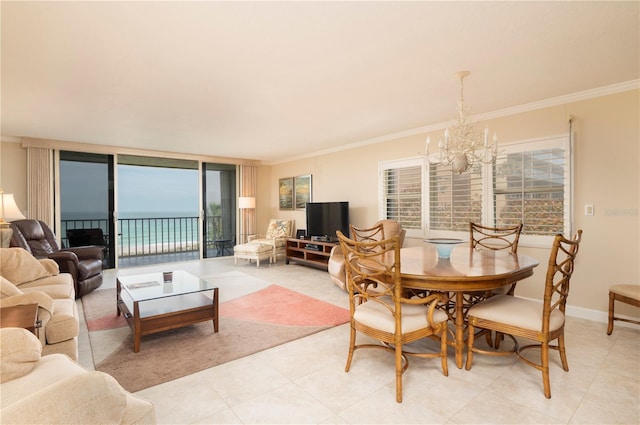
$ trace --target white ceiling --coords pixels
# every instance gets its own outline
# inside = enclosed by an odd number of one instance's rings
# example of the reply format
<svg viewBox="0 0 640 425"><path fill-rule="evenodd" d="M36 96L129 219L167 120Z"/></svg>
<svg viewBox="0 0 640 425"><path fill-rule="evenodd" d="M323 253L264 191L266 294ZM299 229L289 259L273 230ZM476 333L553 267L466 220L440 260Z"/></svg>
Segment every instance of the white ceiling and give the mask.
<svg viewBox="0 0 640 425"><path fill-rule="evenodd" d="M453 74L465 68L473 72L465 81L465 99L475 115L640 78L640 2L188 2L1 2L1 135L22 136L261 160L271 162L344 146L445 121L454 116L459 87Z"/></svg>

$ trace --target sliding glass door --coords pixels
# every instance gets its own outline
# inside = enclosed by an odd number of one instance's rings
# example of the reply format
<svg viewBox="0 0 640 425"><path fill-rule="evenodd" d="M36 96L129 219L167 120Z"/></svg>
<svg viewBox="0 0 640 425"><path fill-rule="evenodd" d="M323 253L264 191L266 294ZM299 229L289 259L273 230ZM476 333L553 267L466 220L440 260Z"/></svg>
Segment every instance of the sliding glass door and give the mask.
<svg viewBox="0 0 640 425"><path fill-rule="evenodd" d="M202 174L199 178L199 161L128 155L109 155L61 151L59 169L61 225L63 246L101 244L105 246L105 267L126 267L197 259L231 255L236 241L236 164L201 163Z"/></svg>
<svg viewBox="0 0 640 425"><path fill-rule="evenodd" d="M202 171L203 193L203 206L204 210L203 219L203 257L207 258L219 256L233 255L233 247L236 242L236 166L231 164L221 164L203 163Z"/></svg>
<svg viewBox="0 0 640 425"><path fill-rule="evenodd" d="M115 230L113 217L114 207L114 194L113 155L94 154L77 152L61 151L59 165L61 231L60 238L64 247L87 245L105 245L105 257L104 264L105 268L115 268Z"/></svg>
<svg viewBox="0 0 640 425"><path fill-rule="evenodd" d="M119 237L117 247L119 258L119 267L123 267L199 259L199 203L198 161L126 155L118 155L117 176L118 185L117 198Z"/></svg>

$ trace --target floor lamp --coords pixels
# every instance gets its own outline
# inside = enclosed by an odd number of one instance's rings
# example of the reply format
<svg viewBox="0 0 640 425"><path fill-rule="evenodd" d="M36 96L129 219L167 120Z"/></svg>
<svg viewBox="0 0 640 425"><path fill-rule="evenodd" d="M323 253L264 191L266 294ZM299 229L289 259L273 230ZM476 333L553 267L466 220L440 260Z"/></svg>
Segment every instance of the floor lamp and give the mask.
<svg viewBox="0 0 640 425"><path fill-rule="evenodd" d="M9 247L13 232L13 231L9 226L9 221L21 219L26 219L16 204L13 194L4 194L0 188L0 247L5 248Z"/></svg>
<svg viewBox="0 0 640 425"><path fill-rule="evenodd" d="M255 210L255 197L239 197L238 203L238 207L242 212L242 224L241 235L243 238L242 243L246 242L245 240L248 235L254 234L254 227L255 219L253 211L245 211L248 210Z"/></svg>

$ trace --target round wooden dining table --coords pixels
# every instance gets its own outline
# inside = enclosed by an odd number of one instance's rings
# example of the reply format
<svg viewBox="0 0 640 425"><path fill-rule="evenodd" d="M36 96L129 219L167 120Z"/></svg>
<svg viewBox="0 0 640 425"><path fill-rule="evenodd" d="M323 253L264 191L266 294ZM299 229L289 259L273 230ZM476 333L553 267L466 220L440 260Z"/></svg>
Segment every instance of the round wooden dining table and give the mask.
<svg viewBox="0 0 640 425"><path fill-rule="evenodd" d="M449 259L438 258L437 249L426 243L424 246L401 248L401 280L404 288L422 291L436 291L452 294L454 304L455 342L454 340L456 366L462 369L463 361L465 314L465 294L482 292L509 285L533 275L533 269L539 264L538 260L532 257L520 254L513 254L507 251L479 250L472 250L467 246L462 245L453 249Z"/></svg>

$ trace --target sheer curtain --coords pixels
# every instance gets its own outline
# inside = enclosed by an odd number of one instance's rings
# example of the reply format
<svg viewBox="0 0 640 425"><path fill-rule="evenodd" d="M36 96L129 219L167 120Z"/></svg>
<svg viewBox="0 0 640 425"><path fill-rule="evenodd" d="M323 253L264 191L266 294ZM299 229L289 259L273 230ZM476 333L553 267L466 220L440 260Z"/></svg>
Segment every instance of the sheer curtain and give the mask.
<svg viewBox="0 0 640 425"><path fill-rule="evenodd" d="M28 218L43 221L53 229L54 225L53 179L53 150L44 148L27 147L27 200Z"/></svg>
<svg viewBox="0 0 640 425"><path fill-rule="evenodd" d="M240 187L240 197L255 197L256 190L257 168L256 166L246 165L239 165ZM240 218L239 222L240 240L243 244L249 235L255 234L256 222L256 213L255 209L239 209Z"/></svg>

